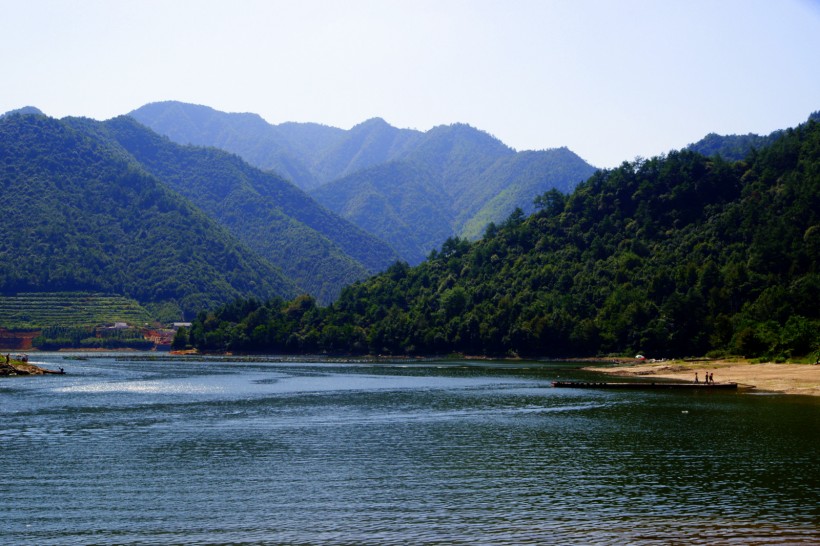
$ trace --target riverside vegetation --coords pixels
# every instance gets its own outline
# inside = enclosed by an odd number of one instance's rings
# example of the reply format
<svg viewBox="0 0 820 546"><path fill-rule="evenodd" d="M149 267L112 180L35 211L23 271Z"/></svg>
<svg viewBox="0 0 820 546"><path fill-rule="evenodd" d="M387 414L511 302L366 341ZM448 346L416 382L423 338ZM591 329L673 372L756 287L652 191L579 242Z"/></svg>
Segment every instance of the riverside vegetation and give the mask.
<svg viewBox="0 0 820 546"><path fill-rule="evenodd" d="M752 150L743 160L730 161L685 150L650 159L625 162L619 168L599 171L568 195L552 189L535 199L540 211L528 217L518 210L500 225L490 224L481 240L472 242L453 236L415 268L398 261L385 272L344 289L337 301L322 308L310 296L262 301L244 297L211 312L201 311L189 330L181 330L174 343L178 347L191 346L204 351L311 352L395 354L441 354L455 352L477 355L564 356L644 351L655 356L731 354L778 359L816 353L820 348L820 147L820 124L815 113L806 124L780 133L766 148Z"/></svg>

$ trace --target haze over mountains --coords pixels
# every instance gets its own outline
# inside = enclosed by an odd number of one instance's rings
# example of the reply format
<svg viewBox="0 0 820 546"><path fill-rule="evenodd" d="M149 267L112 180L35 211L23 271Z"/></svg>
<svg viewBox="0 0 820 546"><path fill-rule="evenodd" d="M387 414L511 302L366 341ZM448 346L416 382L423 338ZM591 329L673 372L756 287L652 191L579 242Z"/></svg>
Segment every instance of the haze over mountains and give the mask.
<svg viewBox="0 0 820 546"><path fill-rule="evenodd" d="M553 188L566 193L596 170L566 148L541 151L516 152L488 134L464 124L436 127L426 132L395 128L378 118L365 121L347 131L311 123L287 123L272 126L255 114L233 114L219 112L208 107L175 102L147 104L129 114L138 121L179 143L212 146L236 153L255 166L279 173L310 193L320 203L392 246L410 264L418 263L450 236L478 237L489 223L502 221L517 207L531 213L533 197Z"/></svg>

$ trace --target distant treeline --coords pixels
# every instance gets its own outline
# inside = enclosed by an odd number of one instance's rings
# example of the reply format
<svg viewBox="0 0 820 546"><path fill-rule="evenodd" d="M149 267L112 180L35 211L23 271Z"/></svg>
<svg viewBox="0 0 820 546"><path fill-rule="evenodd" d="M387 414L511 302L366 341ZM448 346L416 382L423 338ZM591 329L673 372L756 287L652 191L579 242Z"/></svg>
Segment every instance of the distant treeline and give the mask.
<svg viewBox="0 0 820 546"><path fill-rule="evenodd" d="M783 358L810 354L820 349L820 123L812 121L784 132L770 145L734 162L687 151L622 164L619 168L599 171L568 196L553 190L535 199L540 210L528 218L518 210L500 225L490 224L483 239L473 243L453 237L415 268L399 262L381 274L348 287L332 305L320 308L311 297L263 302L243 299L198 316L190 329L180 331L175 344L213 351L404 354L440 354L453 352L490 355L557 356L643 352L657 357L731 353L751 357Z"/></svg>
<svg viewBox="0 0 820 546"><path fill-rule="evenodd" d="M33 347L42 350L56 350L65 348L76 349L122 349L127 348L141 350L148 350L154 347L154 342L145 339L142 333L137 329L132 328L116 329L109 329L89 327L50 327L44 329L39 336L33 340Z"/></svg>

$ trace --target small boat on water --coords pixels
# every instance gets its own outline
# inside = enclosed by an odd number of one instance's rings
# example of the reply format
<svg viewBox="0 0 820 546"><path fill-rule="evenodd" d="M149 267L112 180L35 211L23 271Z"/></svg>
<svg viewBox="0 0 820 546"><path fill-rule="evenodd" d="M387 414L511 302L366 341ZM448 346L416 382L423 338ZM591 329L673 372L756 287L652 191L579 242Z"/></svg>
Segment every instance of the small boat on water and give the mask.
<svg viewBox="0 0 820 546"><path fill-rule="evenodd" d="M553 381L552 386L558 388L612 389L653 390L675 389L692 390L737 390L739 384L735 383L691 383L669 382L596 382L574 381Z"/></svg>

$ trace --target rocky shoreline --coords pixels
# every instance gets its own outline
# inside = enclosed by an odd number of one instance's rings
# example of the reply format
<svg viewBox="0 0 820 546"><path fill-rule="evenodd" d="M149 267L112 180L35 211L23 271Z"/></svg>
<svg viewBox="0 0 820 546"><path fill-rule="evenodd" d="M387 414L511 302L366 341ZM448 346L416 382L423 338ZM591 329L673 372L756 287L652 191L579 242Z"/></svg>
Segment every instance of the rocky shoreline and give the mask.
<svg viewBox="0 0 820 546"><path fill-rule="evenodd" d="M46 369L23 360L15 359L10 359L7 361L3 357L0 361L0 377L7 376L50 375L62 375L65 373L63 369L55 370Z"/></svg>

